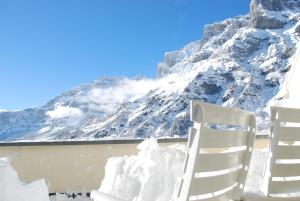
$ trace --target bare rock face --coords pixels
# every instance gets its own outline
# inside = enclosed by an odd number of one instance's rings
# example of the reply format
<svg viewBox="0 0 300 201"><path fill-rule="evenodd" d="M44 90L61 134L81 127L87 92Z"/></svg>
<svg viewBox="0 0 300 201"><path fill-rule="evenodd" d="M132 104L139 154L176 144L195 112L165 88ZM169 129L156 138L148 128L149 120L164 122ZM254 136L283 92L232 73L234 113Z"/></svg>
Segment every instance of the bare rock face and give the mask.
<svg viewBox="0 0 300 201"><path fill-rule="evenodd" d="M294 0L252 0L250 6L250 10L251 10L250 14L252 21L251 19L251 24L254 28L263 29L279 29L283 28L286 23L283 19L279 17L285 9L287 9L291 6L293 9L294 4L290 3ZM269 15L266 13L270 11L271 11L276 13L277 11L278 15Z"/></svg>
<svg viewBox="0 0 300 201"><path fill-rule="evenodd" d="M284 3L285 7L289 9L291 9L300 8L300 1L298 0L285 0Z"/></svg>
<svg viewBox="0 0 300 201"><path fill-rule="evenodd" d="M300 34L300 24L295 28L295 32L299 34Z"/></svg>
<svg viewBox="0 0 300 201"><path fill-rule="evenodd" d="M221 87L214 83L212 83L204 82L202 85L203 91L204 89L205 94L212 95L217 93L221 91L222 89Z"/></svg>
<svg viewBox="0 0 300 201"><path fill-rule="evenodd" d="M276 11L278 12L283 11L287 9L293 10L299 8L300 8L300 1L298 0L252 0L250 4L250 13L252 17L255 17L261 14L260 10L261 11L263 9L269 11Z"/></svg>
<svg viewBox="0 0 300 201"><path fill-rule="evenodd" d="M203 32L204 38L202 39L207 40L213 37L214 36L219 34L223 32L228 25L226 22L219 22L221 23L209 24L204 26L204 30Z"/></svg>
<svg viewBox="0 0 300 201"><path fill-rule="evenodd" d="M166 52L164 56L164 61L158 64L158 76L160 77L166 75L170 73L170 71L169 69L175 65L177 63L181 61L181 60L184 56L185 55L181 53L183 52L172 51L174 52Z"/></svg>
<svg viewBox="0 0 300 201"><path fill-rule="evenodd" d="M212 52L206 51L208 52L202 52L198 54L195 55L192 59L192 63L196 63L207 59L211 56Z"/></svg>
<svg viewBox="0 0 300 201"><path fill-rule="evenodd" d="M260 5L263 9L265 9L271 11L279 11L283 10L286 0L252 0L250 6L251 7L251 11L253 11L257 10Z"/></svg>
<svg viewBox="0 0 300 201"><path fill-rule="evenodd" d="M254 27L260 29L279 29L283 28L286 23L279 20L273 17L263 16L256 16L252 21L253 28Z"/></svg>
<svg viewBox="0 0 300 201"><path fill-rule="evenodd" d="M238 16L239 17L228 19L222 22L218 22L213 24L209 24L204 26L203 36L203 40L206 41L213 37L218 35L222 33L227 29L229 30L227 31L231 31L235 32L236 30L237 29L247 26L247 20L243 18Z"/></svg>

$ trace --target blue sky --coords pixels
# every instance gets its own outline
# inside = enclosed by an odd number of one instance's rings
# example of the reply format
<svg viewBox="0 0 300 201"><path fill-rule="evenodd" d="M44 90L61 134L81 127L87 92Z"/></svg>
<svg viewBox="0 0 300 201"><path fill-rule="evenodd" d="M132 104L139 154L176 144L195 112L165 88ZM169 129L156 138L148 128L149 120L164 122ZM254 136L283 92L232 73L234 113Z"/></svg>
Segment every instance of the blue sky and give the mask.
<svg viewBox="0 0 300 201"><path fill-rule="evenodd" d="M250 0L125 0L0 0L0 109L19 109L43 105L49 100L63 92L82 83L89 82L102 76L124 76L133 77L137 75L144 75L153 79L156 75L156 66L163 58L164 52L178 49L187 43L201 38L204 25L238 15L248 13Z"/></svg>

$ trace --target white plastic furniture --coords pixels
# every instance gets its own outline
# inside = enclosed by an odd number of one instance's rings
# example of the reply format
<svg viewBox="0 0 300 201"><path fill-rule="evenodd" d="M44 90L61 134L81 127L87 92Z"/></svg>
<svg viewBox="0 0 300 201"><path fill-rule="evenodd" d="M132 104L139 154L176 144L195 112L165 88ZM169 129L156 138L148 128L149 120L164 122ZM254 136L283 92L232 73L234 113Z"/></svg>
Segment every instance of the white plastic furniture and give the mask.
<svg viewBox="0 0 300 201"><path fill-rule="evenodd" d="M198 200L205 201L214 201L241 200L244 186L252 153L256 127L255 118L253 114L249 112L195 101L191 101L191 119L195 125L190 129L186 159L184 167L184 172L178 194L178 201Z"/></svg>
<svg viewBox="0 0 300 201"><path fill-rule="evenodd" d="M295 198L292 200L300 200L300 131L300 109L285 108L275 107L271 107L271 122L270 133L271 143L269 151L269 162L265 174L267 178L267 185L265 182L266 190L266 194L270 197L281 197L280 200L284 200L288 198ZM285 196L285 199L281 198Z"/></svg>
<svg viewBox="0 0 300 201"><path fill-rule="evenodd" d="M241 200L246 177L249 167L249 162L251 157L255 135L255 118L253 114L249 112L195 101L191 101L191 119L195 124L189 131L189 136L186 157L184 164L183 175L179 186L177 198L178 201L186 201L191 200L200 201L218 201ZM91 197L96 201L121 201L110 195L97 191L91 191Z"/></svg>

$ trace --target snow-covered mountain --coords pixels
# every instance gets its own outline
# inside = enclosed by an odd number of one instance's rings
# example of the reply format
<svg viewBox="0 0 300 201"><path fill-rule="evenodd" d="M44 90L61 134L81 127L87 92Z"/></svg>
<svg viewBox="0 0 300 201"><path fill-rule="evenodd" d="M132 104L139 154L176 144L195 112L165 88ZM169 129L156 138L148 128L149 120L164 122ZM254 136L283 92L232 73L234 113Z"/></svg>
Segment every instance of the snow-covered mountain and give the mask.
<svg viewBox="0 0 300 201"><path fill-rule="evenodd" d="M278 93L290 69L297 44L300 38L300 0L252 0L250 14L243 16L239 16L205 26L202 39L188 44L179 50L165 53L164 60L158 64L158 79L149 79L142 77L131 79L123 77L104 77L87 84L82 85L64 93L50 101L45 106L17 111L0 111L0 140L52 140L75 139L86 139L110 137L140 137L185 136L190 125L189 116L189 100L194 99L233 107L237 107L257 112L259 130L265 129L264 120L268 118L268 105L282 98Z"/></svg>

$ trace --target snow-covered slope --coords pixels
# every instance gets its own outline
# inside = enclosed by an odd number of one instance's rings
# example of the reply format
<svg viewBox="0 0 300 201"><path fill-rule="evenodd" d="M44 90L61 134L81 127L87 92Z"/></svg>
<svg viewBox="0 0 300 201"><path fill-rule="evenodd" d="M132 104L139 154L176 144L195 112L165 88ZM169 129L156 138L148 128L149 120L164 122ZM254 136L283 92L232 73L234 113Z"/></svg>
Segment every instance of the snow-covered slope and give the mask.
<svg viewBox="0 0 300 201"><path fill-rule="evenodd" d="M188 110L190 100L194 99L234 107L238 107L256 112L260 130L265 128L264 119L268 119L267 108L269 103L273 103L282 98L278 93L289 71L300 35L300 0L252 0L250 14L227 19L221 22L205 26L202 39L188 44L181 49L176 51L165 53L165 58L158 66L158 79L149 79L141 77L130 79L123 77L110 78L110 77L101 78L91 83L82 85L64 93L49 102L44 106L11 112L7 111L0 112L0 140L32 139L45 140L82 139L112 137L138 137L185 136L190 125Z"/></svg>

